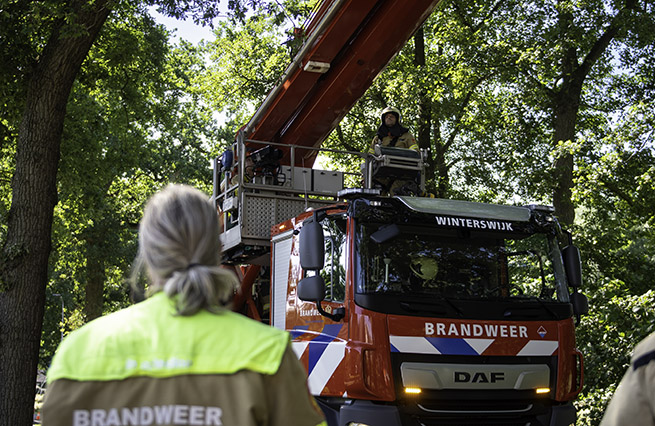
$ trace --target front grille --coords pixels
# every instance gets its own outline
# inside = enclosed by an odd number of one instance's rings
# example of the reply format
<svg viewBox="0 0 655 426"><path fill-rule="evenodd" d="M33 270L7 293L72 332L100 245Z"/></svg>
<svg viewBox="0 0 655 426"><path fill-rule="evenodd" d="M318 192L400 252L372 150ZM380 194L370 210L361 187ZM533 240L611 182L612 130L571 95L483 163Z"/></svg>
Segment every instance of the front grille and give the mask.
<svg viewBox="0 0 655 426"><path fill-rule="evenodd" d="M445 418L437 419L427 419L417 418L413 424L420 426L502 426L540 426L542 424L529 419L521 420L495 419L443 419Z"/></svg>
<svg viewBox="0 0 655 426"><path fill-rule="evenodd" d="M451 401L434 401L418 404L417 405L422 411L435 414L438 413L464 413L491 414L512 413L517 414L529 412L533 409L533 405L525 402L503 401L463 401L459 402Z"/></svg>
<svg viewBox="0 0 655 426"><path fill-rule="evenodd" d="M494 426L545 426L537 419L548 417L549 408L541 403L533 401L520 400L514 401L510 398L501 400L472 399L449 399L439 400L433 399L418 401L411 403L401 404L399 408L404 418L403 424L415 426L481 426L485 425Z"/></svg>

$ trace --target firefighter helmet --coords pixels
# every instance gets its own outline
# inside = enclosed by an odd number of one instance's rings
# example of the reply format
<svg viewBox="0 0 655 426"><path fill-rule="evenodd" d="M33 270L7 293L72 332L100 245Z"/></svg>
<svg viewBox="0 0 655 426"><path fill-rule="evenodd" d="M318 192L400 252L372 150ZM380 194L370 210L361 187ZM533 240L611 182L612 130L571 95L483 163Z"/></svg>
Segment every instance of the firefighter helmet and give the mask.
<svg viewBox="0 0 655 426"><path fill-rule="evenodd" d="M419 277L425 280L430 280L435 278L437 274L438 270L438 262L433 258L420 256L412 259L410 266L411 270L415 274Z"/></svg>
<svg viewBox="0 0 655 426"><path fill-rule="evenodd" d="M400 122L400 110L394 107L390 106L389 106L382 110L380 117L381 117L381 122L384 123L384 116L389 113L391 113L395 115L398 123Z"/></svg>

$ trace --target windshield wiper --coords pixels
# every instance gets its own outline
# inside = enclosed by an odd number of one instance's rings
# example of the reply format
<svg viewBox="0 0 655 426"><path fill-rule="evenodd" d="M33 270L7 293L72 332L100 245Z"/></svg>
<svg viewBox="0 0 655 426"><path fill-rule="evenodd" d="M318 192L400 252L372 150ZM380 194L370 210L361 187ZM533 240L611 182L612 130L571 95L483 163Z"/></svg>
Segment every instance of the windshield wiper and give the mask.
<svg viewBox="0 0 655 426"><path fill-rule="evenodd" d="M535 307L513 307L505 310L503 314L504 317L511 317L517 315L521 315L538 318L540 314ZM553 319L558 319L557 315L543 301L536 297L532 297L523 300L534 302L537 302L543 310L540 311L544 310L551 315ZM528 311L534 312L532 313Z"/></svg>
<svg viewBox="0 0 655 426"><path fill-rule="evenodd" d="M444 301L457 313L459 317L463 317L464 315L463 311L455 305L452 300L446 297L442 297L438 300L434 300L429 302L423 301L415 301L401 300L400 305L403 309L409 312L422 312L422 311L440 315L444 315L448 313L444 306L438 302Z"/></svg>

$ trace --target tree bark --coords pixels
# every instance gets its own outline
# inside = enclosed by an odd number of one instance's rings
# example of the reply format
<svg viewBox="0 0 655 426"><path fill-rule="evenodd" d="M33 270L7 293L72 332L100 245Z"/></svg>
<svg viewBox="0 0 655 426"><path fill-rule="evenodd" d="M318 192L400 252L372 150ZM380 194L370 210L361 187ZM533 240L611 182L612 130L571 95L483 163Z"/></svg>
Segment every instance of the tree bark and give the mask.
<svg viewBox="0 0 655 426"><path fill-rule="evenodd" d="M573 71L578 67L575 49L571 47L567 49L562 62L562 76L563 82L559 91L553 96L554 124L553 143L555 148L562 142L575 140L575 127L579 109L582 86L585 76L579 76ZM562 153L555 159L554 172L553 204L557 215L561 222L568 225L573 224L575 217L575 207L572 201L574 157L571 153ZM567 27L572 19L569 13L560 18L561 27Z"/></svg>
<svg viewBox="0 0 655 426"><path fill-rule="evenodd" d="M578 66L576 47L572 46L569 37L573 23L573 14L565 8L558 16L559 35L563 43L564 54L561 64L561 73L562 83L559 90L553 96L554 125L553 142L555 148L562 142L573 141L575 137L575 126L579 109L582 84L584 76L580 80L575 71ZM553 205L560 222L569 225L573 223L575 218L575 212L572 200L573 176L574 159L571 153L562 153L555 159L554 166Z"/></svg>
<svg viewBox="0 0 655 426"><path fill-rule="evenodd" d="M449 182L449 167L446 158L446 153L448 149L446 145L442 143L440 139L437 139L437 143L435 143L434 153L435 175L435 196L439 198L447 198L450 189Z"/></svg>
<svg viewBox="0 0 655 426"><path fill-rule="evenodd" d="M572 189L574 185L573 179L574 159L573 155L569 153L563 153L555 159L554 168L555 179L553 193L553 203L557 216L562 223L569 225L574 223L575 217L575 207L572 200ZM575 87L571 88L563 89L556 98L555 109L555 122L553 139L555 146L563 141L571 141L575 139L575 126L578 114L581 91L581 84L579 88Z"/></svg>
<svg viewBox="0 0 655 426"><path fill-rule="evenodd" d="M432 146L433 108L432 101L426 88L422 87L419 91L418 98L418 124L417 141L420 148L428 150L428 155L426 171L426 182L434 182L430 191L435 192L437 196L442 197L446 196L448 181L447 169L441 166L445 165L443 153L438 145L440 138L435 141L435 150ZM414 62L422 77L426 71L425 40L423 27L421 27L414 36L415 50L415 55Z"/></svg>
<svg viewBox="0 0 655 426"><path fill-rule="evenodd" d="M426 149L430 153L431 142L430 133L431 127L431 101L427 89L423 87L419 90L418 99L418 125L417 138L418 146L422 149ZM424 33L422 26L414 35L414 42L415 48L414 63L419 71L419 75L423 76L426 71L425 68L426 63ZM434 177L434 164L431 155L428 161L428 166L426 172L426 179L431 181Z"/></svg>
<svg viewBox="0 0 655 426"><path fill-rule="evenodd" d="M637 4L632 0L628 0L624 8L620 10L598 39L593 44L580 64L575 47L563 44L565 53L562 63L562 83L558 92L553 96L554 126L553 142L556 147L560 142L573 141L575 137L575 130L584 82L592 68L601 57L608 47L610 43L617 35L623 23L623 16L631 10L635 9ZM572 201L574 158L572 154L564 153L556 158L554 166L555 181L553 193L553 202L558 218L565 224L573 224L575 219L575 207ZM568 33L573 27L573 16L569 11L561 13L558 17L560 29L560 36L564 41L570 38Z"/></svg>
<svg viewBox="0 0 655 426"><path fill-rule="evenodd" d="M80 26L81 34L76 36L62 36L63 23L57 25L29 77L28 90L17 142L15 175L12 180L12 202L8 219L7 238L2 248L0 267L0 387L0 426L25 426L32 425L35 386L48 271L48 259L51 247L51 233L53 210L57 200L56 177L60 153L60 146L67 101L74 81L83 61L109 13L109 0L99 0L90 5L83 1L74 2L70 8L77 11L75 24Z"/></svg>
<svg viewBox="0 0 655 426"><path fill-rule="evenodd" d="M105 271L105 265L103 259L102 249L99 249L97 243L102 236L96 234L101 233L96 228L97 225L93 225L91 231L93 238L87 239L86 256L86 265L85 302L84 308L85 318L87 322L92 320L101 316L103 312L104 293Z"/></svg>

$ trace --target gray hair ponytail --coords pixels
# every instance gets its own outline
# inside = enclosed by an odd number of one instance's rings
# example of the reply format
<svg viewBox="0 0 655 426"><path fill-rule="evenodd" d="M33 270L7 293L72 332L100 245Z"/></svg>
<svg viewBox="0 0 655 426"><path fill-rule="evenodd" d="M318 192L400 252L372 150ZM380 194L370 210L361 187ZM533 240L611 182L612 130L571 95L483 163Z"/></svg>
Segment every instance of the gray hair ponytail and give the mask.
<svg viewBox="0 0 655 426"><path fill-rule="evenodd" d="M229 303L237 285L237 280L234 274L220 267L221 249L219 238L218 218L216 210L202 192L189 186L171 184L155 195L148 201L139 230L139 254L137 260L137 266L144 263L151 281L149 294L161 291L176 300L177 311L181 315L192 315L202 308L216 312Z"/></svg>

